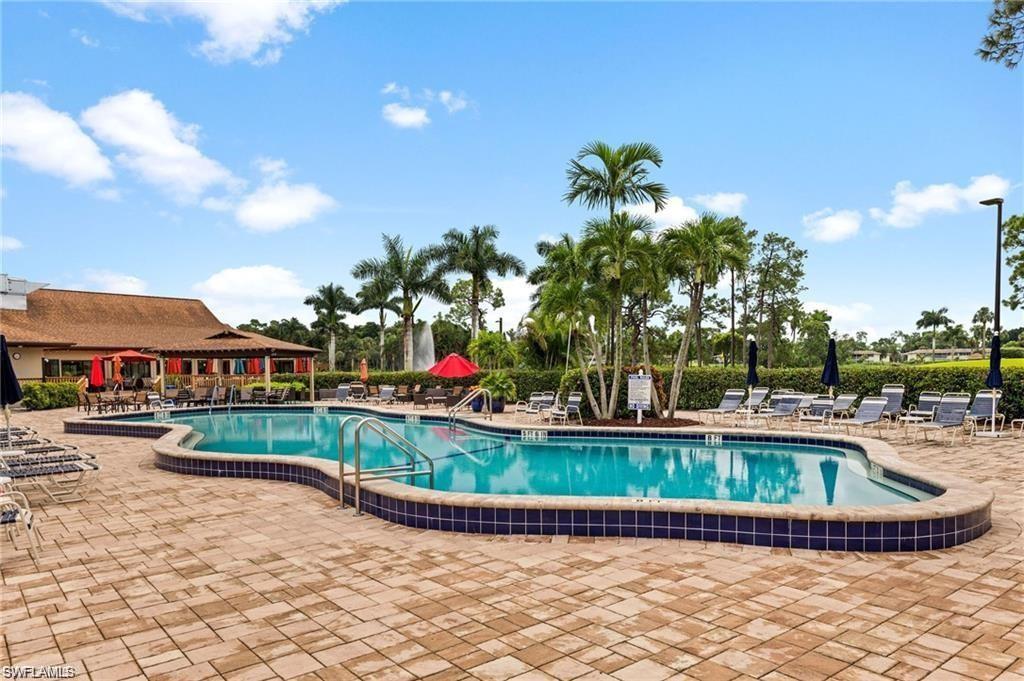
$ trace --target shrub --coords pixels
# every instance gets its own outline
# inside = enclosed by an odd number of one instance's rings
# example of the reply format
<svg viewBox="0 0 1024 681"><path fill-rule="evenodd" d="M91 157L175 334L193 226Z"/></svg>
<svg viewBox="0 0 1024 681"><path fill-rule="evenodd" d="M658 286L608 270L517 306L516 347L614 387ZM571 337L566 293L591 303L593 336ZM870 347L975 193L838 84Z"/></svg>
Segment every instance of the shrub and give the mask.
<svg viewBox="0 0 1024 681"><path fill-rule="evenodd" d="M305 391L308 387L307 382L295 380L272 380L270 384L271 390L283 390L290 387L294 392ZM246 383L245 388L264 388L266 384L262 381Z"/></svg>
<svg viewBox="0 0 1024 681"><path fill-rule="evenodd" d="M29 383L22 386L23 390L23 405L32 410L41 410L63 408L77 406L79 392L77 384L71 383Z"/></svg>
<svg viewBox="0 0 1024 681"><path fill-rule="evenodd" d="M489 390L493 399L508 402L515 402L517 398L517 387L509 375L503 371L493 371L484 376L480 382L480 386Z"/></svg>
<svg viewBox="0 0 1024 681"><path fill-rule="evenodd" d="M1001 348L1001 356L1005 359L1020 359L1024 358L1024 347L1014 346L1007 347L1006 345Z"/></svg>

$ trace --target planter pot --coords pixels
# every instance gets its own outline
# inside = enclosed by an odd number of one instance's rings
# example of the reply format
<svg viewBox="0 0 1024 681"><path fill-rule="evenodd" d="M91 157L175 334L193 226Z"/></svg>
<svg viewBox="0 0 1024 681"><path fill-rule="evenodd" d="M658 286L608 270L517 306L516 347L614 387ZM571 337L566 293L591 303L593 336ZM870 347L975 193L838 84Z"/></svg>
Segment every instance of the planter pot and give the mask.
<svg viewBox="0 0 1024 681"><path fill-rule="evenodd" d="M484 401L482 397L477 397L470 401L471 410L476 413L481 413L483 407Z"/></svg>
<svg viewBox="0 0 1024 681"><path fill-rule="evenodd" d="M505 406L505 402L504 398L494 398L491 403L492 413L500 414L504 412Z"/></svg>

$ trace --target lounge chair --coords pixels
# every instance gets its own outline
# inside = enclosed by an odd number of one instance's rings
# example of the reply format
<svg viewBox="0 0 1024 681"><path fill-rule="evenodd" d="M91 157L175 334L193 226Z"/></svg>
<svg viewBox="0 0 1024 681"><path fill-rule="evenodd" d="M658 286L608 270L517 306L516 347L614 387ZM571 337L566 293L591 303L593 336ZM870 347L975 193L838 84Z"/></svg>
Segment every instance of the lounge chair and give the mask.
<svg viewBox="0 0 1024 681"><path fill-rule="evenodd" d="M412 402L412 395L410 391L410 387L407 385L402 385L397 387L394 397L396 402Z"/></svg>
<svg viewBox="0 0 1024 681"><path fill-rule="evenodd" d="M834 405L834 400L827 396L819 396L817 397L812 397L810 404L806 407L798 409L797 422L797 426L805 424L812 428L816 425L823 426L831 417Z"/></svg>
<svg viewBox="0 0 1024 681"><path fill-rule="evenodd" d="M365 401L367 397L367 388L361 383L354 382L349 385L349 393L346 401Z"/></svg>
<svg viewBox="0 0 1024 681"><path fill-rule="evenodd" d="M64 453L44 453L13 450L7 450L0 457L0 475L11 479L11 487L19 489L23 487L38 489L54 501L60 503L81 500L79 492L87 490L93 476L101 469L92 455L68 450Z"/></svg>
<svg viewBox="0 0 1024 681"><path fill-rule="evenodd" d="M439 387L435 388L428 388L425 393L425 403L428 408L437 405L445 406L449 397L449 393L446 389Z"/></svg>
<svg viewBox="0 0 1024 681"><path fill-rule="evenodd" d="M975 433L980 426L987 426L993 420L993 412L995 412L996 431L1001 431L1005 424L1005 415L999 412L999 405L1002 395L1002 391L996 390L983 390L977 392L966 417L974 422ZM993 394L995 403L993 406Z"/></svg>
<svg viewBox="0 0 1024 681"><path fill-rule="evenodd" d="M885 397L876 396L874 397L865 397L861 402L854 415L843 421L848 434L852 434L852 428L858 428L862 431L870 427L876 428L881 437L882 426L887 424L884 412L890 401Z"/></svg>
<svg viewBox="0 0 1024 681"><path fill-rule="evenodd" d="M788 393L779 397L770 411L762 411L752 415L752 418L756 421L764 421L765 425L770 429L773 423L781 423L795 416L799 407L804 400L804 395L799 393Z"/></svg>
<svg viewBox="0 0 1024 681"><path fill-rule="evenodd" d="M745 395L746 391L742 389L728 389L725 392L718 406L714 408L703 409L698 411L698 420L700 420L700 415L705 414L709 415L712 423L716 422L717 417L724 417L726 415L735 413L742 403Z"/></svg>
<svg viewBox="0 0 1024 681"><path fill-rule="evenodd" d="M898 417L902 415L904 411L902 406L905 393L905 386L901 384L884 384L881 390L881 396L887 399L886 407L883 411L883 415L888 421L890 426L897 424Z"/></svg>
<svg viewBox="0 0 1024 681"><path fill-rule="evenodd" d="M518 416L519 414L524 412L530 404L541 400L543 396L543 392L532 392L528 399L517 401L514 408L514 415Z"/></svg>
<svg viewBox="0 0 1024 681"><path fill-rule="evenodd" d="M549 424L558 421L563 424L567 424L569 418L574 417L578 419L581 426L583 425L581 410L583 395L581 392L570 392L568 396L567 402L564 407L554 406L550 409L549 418Z"/></svg>
<svg viewBox="0 0 1024 681"><path fill-rule="evenodd" d="M21 492L11 489L0 490L0 524L5 528L8 538L15 549L19 548L14 537L23 528L28 543L27 550L34 561L36 557L36 550L41 544L41 535L38 529L38 522L31 510L27 497Z"/></svg>
<svg viewBox="0 0 1024 681"><path fill-rule="evenodd" d="M929 441L928 432L938 432L941 440L942 433L949 432L951 446L954 442L958 433L965 444L968 436L974 430L976 423L968 417L968 409L970 401L970 396L962 393L948 393L943 396L932 421L915 424L913 431L915 440L918 432L923 434L925 440Z"/></svg>
<svg viewBox="0 0 1024 681"><path fill-rule="evenodd" d="M914 420L932 420L941 401L942 393L934 391L924 391L919 395L917 404L911 406L906 415Z"/></svg>
<svg viewBox="0 0 1024 681"><path fill-rule="evenodd" d="M547 391L540 394L540 398L525 405L525 408L521 410L517 407L515 414L517 416L522 415L528 418L535 416L543 419L545 411L549 411L555 407L557 399L555 391Z"/></svg>
<svg viewBox="0 0 1024 681"><path fill-rule="evenodd" d="M769 393L768 388L757 387L759 388L753 388L748 397L733 414L734 418L738 420L740 416L744 416L748 417L758 411L763 404Z"/></svg>
<svg viewBox="0 0 1024 681"><path fill-rule="evenodd" d="M388 404L392 404L394 401L396 387L394 386L381 385L378 395L371 395L368 399L381 405Z"/></svg>

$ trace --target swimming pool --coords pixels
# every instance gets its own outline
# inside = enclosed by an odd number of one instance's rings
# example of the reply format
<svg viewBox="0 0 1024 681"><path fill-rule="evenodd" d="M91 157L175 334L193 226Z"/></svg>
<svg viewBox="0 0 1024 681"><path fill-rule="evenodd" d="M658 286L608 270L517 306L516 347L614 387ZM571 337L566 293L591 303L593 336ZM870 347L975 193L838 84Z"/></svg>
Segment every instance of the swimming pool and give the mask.
<svg viewBox="0 0 1024 681"><path fill-rule="evenodd" d="M865 456L851 449L796 444L744 442L721 444L650 439L573 438L542 442L517 440L464 427L433 423L409 423L397 417L383 420L435 461L434 489L451 492L488 494L594 496L672 499L711 499L776 504L844 506L902 504L932 497L926 492L869 478ZM282 413L267 410L238 413L186 414L169 420L192 427L201 437L190 445L197 451L312 457L337 461L339 423L344 414ZM404 456L370 431L361 437L362 464L366 469L403 464ZM354 432L350 427L346 433L346 463L352 465ZM427 487L426 476L397 479L401 482Z"/></svg>
<svg viewBox="0 0 1024 681"><path fill-rule="evenodd" d="M887 442L841 435L704 427L656 430L560 427L456 418L454 430L443 415L366 406L291 405L196 408L165 411L155 415L120 414L70 417L63 422L66 433L152 438L156 468L177 474L285 481L310 486L351 506L358 497L362 511L410 528L501 535L518 534L681 539L835 551L921 551L947 548L975 539L990 530L993 493L981 485L904 461ZM336 450L337 422L346 416L376 416L429 452L436 466L436 489L389 479L365 480L357 490L349 473L340 481ZM391 454L367 435L362 448L365 466L392 463Z"/></svg>

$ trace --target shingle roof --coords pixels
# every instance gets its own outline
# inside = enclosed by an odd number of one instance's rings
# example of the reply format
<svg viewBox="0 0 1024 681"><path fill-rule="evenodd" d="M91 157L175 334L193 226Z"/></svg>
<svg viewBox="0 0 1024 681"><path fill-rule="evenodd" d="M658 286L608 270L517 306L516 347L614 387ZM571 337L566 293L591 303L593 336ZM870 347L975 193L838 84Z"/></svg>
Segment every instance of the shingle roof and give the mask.
<svg viewBox="0 0 1024 681"><path fill-rule="evenodd" d="M0 309L0 327L11 345L28 345L113 350L129 349L162 351L168 349L204 351L211 354L222 354L248 350L265 354L313 354L316 349L268 338L259 334L239 331L219 321L201 300L195 299L90 292L43 288L28 294L26 311Z"/></svg>

